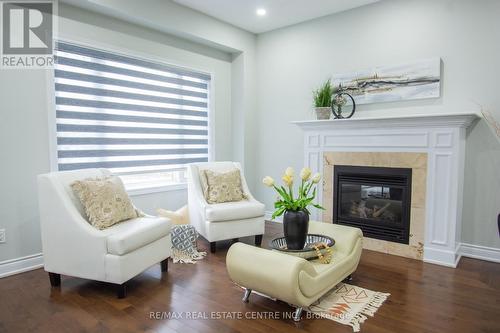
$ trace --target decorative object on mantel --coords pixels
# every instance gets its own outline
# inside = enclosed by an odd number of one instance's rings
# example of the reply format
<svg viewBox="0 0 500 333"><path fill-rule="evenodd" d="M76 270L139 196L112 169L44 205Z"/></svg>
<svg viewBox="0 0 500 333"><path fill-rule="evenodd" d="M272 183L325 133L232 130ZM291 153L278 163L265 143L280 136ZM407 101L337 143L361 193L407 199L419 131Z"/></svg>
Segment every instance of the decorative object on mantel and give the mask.
<svg viewBox="0 0 500 333"><path fill-rule="evenodd" d="M318 120L325 120L330 119L331 106L333 90L330 79L328 79L322 86L313 92L314 106L315 106L316 116Z"/></svg>
<svg viewBox="0 0 500 333"><path fill-rule="evenodd" d="M273 219L284 214L283 223L286 242L288 250L299 250L303 249L305 244L308 230L310 213L308 209L308 205L320 209L325 209L318 204L312 203L316 195L317 185L321 178L321 174L317 173L311 177L312 171L308 168L303 168L300 173L301 181L296 199L293 192L294 174L294 169L288 166L282 179L286 187L275 185L274 179L268 176L263 179L264 184L275 189L280 196L274 205L276 210L272 216Z"/></svg>
<svg viewBox="0 0 500 333"><path fill-rule="evenodd" d="M332 104L331 108L335 119L347 119L352 117L355 112L356 106L356 104L354 98L348 93L340 91L336 94L332 100ZM348 104L348 101L345 96L346 96L350 99L352 104L351 107L350 113L346 116L345 117L342 113L342 108Z"/></svg>
<svg viewBox="0 0 500 333"><path fill-rule="evenodd" d="M433 58L400 65L381 66L370 69L357 71L349 73L334 75L333 85L335 90L346 92L352 95L358 104L367 104L371 103L430 98L436 98L440 96L440 72L441 62L440 58Z"/></svg>

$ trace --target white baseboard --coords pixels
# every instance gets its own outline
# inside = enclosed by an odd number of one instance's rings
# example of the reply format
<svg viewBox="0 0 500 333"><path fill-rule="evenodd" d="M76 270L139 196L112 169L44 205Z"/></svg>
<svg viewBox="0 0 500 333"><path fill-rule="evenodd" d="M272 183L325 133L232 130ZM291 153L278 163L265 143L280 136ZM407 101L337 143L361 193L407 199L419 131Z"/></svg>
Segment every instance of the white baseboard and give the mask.
<svg viewBox="0 0 500 333"><path fill-rule="evenodd" d="M484 260L493 262L500 263L500 248L493 248L484 246L462 243L460 248L460 252L463 257L467 257L471 258Z"/></svg>
<svg viewBox="0 0 500 333"><path fill-rule="evenodd" d="M42 253L37 253L39 254L35 254L19 258L4 261L0 262L0 278L1 278L17 274L36 269L43 267L43 258Z"/></svg>
<svg viewBox="0 0 500 333"><path fill-rule="evenodd" d="M270 221L275 222L282 223L282 216L279 217L275 219L272 219L272 215L274 213L271 211L265 211L265 219L266 221Z"/></svg>
<svg viewBox="0 0 500 333"><path fill-rule="evenodd" d="M460 257L459 246L453 251L445 249L437 248L430 246L424 246L424 251L423 260L424 262L449 267L456 268L461 256Z"/></svg>

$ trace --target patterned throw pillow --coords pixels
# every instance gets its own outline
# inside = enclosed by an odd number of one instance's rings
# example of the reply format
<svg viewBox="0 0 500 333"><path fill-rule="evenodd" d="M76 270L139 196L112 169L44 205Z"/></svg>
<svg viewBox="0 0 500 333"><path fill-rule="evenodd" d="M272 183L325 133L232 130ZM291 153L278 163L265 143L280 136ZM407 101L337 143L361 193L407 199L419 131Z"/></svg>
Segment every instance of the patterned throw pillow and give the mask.
<svg viewBox="0 0 500 333"><path fill-rule="evenodd" d="M247 198L242 189L241 178L239 169L235 169L229 172L219 173L209 170L204 171L206 178L208 188L206 197L207 203L220 203L238 201L240 201Z"/></svg>
<svg viewBox="0 0 500 333"><path fill-rule="evenodd" d="M80 200L84 208L89 223L96 228L102 230L122 221L141 216L143 215L137 212L126 192L123 184L120 178L116 176L111 176L103 178L79 180L70 185L75 194Z"/></svg>

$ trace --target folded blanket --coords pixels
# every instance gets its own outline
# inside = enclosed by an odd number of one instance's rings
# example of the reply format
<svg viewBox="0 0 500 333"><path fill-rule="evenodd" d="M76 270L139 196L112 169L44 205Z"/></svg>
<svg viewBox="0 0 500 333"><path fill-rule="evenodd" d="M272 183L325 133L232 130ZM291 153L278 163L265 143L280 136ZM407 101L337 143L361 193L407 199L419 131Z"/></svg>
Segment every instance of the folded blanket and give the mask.
<svg viewBox="0 0 500 333"><path fill-rule="evenodd" d="M174 263L196 263L195 259L196 260L201 260L206 256L206 252L198 252L197 245L196 241L198 237L198 234L195 228L191 225L174 225L171 230L172 248L172 257Z"/></svg>

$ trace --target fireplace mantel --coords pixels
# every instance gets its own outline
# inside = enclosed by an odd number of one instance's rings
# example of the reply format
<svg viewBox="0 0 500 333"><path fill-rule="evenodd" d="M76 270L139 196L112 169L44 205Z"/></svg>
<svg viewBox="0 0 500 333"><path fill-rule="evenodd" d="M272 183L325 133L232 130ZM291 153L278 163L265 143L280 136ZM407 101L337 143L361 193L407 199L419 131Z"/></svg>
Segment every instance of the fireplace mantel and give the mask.
<svg viewBox="0 0 500 333"><path fill-rule="evenodd" d="M327 152L410 152L427 154L427 171L425 207L424 261L454 267L460 258L461 229L466 129L480 117L474 113L455 113L451 114L419 115L381 117L360 117L338 120L313 120L292 122L304 130L304 164L319 172L323 171L323 154ZM321 183L318 190L319 202L323 202L322 195L323 191ZM313 212L313 218L322 220L321 212Z"/></svg>
<svg viewBox="0 0 500 333"><path fill-rule="evenodd" d="M359 128L376 128L399 127L415 128L422 127L460 127L467 128L480 117L474 113L448 113L450 114L419 115L421 114L400 116L372 117L358 117L347 119L315 120L297 121L291 122L306 130L313 130Z"/></svg>

